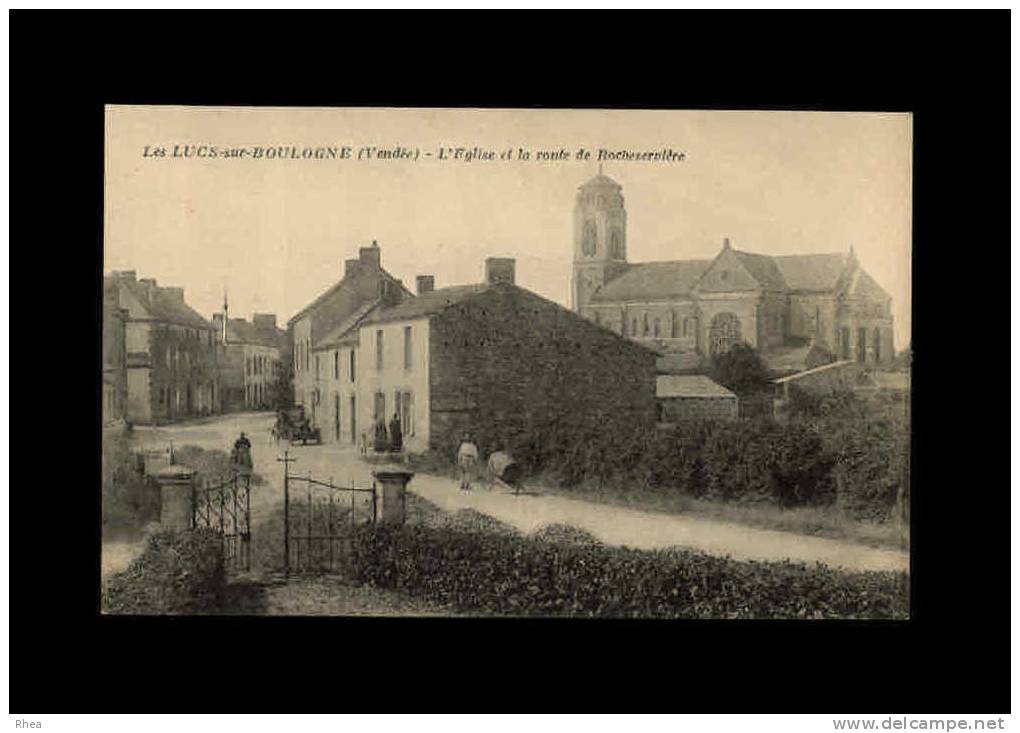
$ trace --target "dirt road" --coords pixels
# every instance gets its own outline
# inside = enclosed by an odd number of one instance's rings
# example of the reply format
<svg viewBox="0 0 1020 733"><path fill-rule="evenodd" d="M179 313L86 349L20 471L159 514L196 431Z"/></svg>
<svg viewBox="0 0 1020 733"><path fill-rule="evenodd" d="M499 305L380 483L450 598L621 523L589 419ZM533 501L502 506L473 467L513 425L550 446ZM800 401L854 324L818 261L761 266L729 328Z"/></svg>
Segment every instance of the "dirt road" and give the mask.
<svg viewBox="0 0 1020 733"><path fill-rule="evenodd" d="M681 546L744 560L790 560L812 564L817 562L853 570L909 570L909 554L901 551L873 548L850 542L763 529L708 519L646 512L550 495L513 495L506 490L477 488L469 493L460 492L455 479L421 474L414 476L408 489L449 511L472 508L528 532L548 523L562 523L585 529L605 543L647 549ZM190 444L227 450L242 429L252 438L255 469L267 482L252 491L253 521L282 500L282 465L275 460L286 449L295 460L290 471L340 482L371 482L371 466L360 460L353 447L333 445L303 446L271 445L268 436L273 417L264 413L246 413L205 420L198 424L178 425L154 429L139 428L135 439L154 446L165 446L170 439L178 446Z"/></svg>

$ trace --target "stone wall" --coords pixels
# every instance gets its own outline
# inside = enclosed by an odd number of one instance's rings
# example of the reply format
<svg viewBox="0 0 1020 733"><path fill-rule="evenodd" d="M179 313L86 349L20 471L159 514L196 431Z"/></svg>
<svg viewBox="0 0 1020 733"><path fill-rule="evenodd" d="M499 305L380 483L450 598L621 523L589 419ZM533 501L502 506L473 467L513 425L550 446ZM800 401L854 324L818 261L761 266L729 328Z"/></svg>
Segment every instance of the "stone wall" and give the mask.
<svg viewBox="0 0 1020 733"><path fill-rule="evenodd" d="M460 430L480 423L528 433L529 428L563 422L573 428L606 426L606 416L612 415L614 424L653 424L656 412L655 383L655 354L588 321L582 317L525 290L506 286L495 288L432 317L430 327L430 442L434 447L457 441Z"/></svg>

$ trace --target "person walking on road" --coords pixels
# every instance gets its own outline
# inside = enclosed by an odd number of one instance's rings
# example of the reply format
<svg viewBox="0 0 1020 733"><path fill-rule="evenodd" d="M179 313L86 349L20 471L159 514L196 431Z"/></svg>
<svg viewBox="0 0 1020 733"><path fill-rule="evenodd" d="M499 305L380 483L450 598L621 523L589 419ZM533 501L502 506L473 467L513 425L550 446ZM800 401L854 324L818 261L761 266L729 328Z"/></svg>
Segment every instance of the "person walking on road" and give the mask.
<svg viewBox="0 0 1020 733"><path fill-rule="evenodd" d="M471 478L478 460L478 448L471 439L470 435L465 433L457 455L457 462L460 469L460 489L463 491L469 491L471 487Z"/></svg>

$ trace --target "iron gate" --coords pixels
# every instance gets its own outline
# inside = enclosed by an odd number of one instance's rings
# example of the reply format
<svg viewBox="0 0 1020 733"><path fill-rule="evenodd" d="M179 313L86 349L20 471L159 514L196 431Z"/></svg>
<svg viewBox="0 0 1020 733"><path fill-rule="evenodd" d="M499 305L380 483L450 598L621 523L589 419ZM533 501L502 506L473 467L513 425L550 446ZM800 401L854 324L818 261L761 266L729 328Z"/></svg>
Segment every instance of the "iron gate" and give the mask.
<svg viewBox="0 0 1020 733"><path fill-rule="evenodd" d="M205 527L217 530L222 538L223 553L226 566L231 569L249 571L251 564L251 542L250 475L234 473L232 476L213 480L203 479L201 486L195 485L192 492L192 528Z"/></svg>
<svg viewBox="0 0 1020 733"><path fill-rule="evenodd" d="M284 464L284 495L283 558L285 575L292 572L311 573L337 571L351 537L344 530L356 524L376 522L378 510L376 484L358 486L352 479L346 485L335 483L331 477L328 481L317 480L309 473L303 475L291 474L288 466L295 461L285 450L283 459L277 459Z"/></svg>

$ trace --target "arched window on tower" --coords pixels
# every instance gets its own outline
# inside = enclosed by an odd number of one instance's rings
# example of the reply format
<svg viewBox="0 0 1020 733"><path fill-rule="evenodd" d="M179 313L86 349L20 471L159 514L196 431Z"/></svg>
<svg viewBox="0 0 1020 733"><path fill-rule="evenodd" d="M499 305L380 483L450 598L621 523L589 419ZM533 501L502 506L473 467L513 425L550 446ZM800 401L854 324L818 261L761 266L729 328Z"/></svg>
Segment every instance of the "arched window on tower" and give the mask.
<svg viewBox="0 0 1020 733"><path fill-rule="evenodd" d="M597 246L596 242L597 236L595 222L592 220L587 220L584 225L582 237L582 252L587 256L594 256L597 252Z"/></svg>
<svg viewBox="0 0 1020 733"><path fill-rule="evenodd" d="M647 311L643 316L643 334L645 337L649 336L650 329L649 326L649 319Z"/></svg>
<svg viewBox="0 0 1020 733"><path fill-rule="evenodd" d="M671 313L671 337L675 338L679 337L680 333L679 328L679 315L675 313Z"/></svg>
<svg viewBox="0 0 1020 733"><path fill-rule="evenodd" d="M623 259L623 250L621 233L615 228L611 233L611 240L610 244L611 248L611 256L616 259Z"/></svg>

